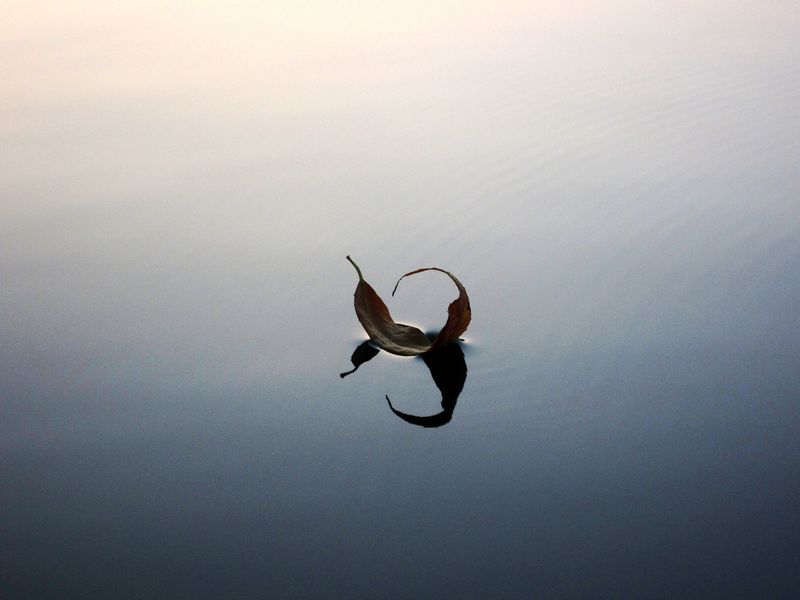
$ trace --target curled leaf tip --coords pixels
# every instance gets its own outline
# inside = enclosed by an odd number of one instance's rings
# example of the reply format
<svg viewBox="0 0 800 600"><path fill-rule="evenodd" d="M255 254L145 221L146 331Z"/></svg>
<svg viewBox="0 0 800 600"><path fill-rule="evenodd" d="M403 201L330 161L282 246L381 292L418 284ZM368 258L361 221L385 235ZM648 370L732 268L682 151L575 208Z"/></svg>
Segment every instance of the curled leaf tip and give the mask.
<svg viewBox="0 0 800 600"><path fill-rule="evenodd" d="M395 294L398 288L399 284L402 279L402 276L396 283L392 291L391 296L393 297Z"/></svg>

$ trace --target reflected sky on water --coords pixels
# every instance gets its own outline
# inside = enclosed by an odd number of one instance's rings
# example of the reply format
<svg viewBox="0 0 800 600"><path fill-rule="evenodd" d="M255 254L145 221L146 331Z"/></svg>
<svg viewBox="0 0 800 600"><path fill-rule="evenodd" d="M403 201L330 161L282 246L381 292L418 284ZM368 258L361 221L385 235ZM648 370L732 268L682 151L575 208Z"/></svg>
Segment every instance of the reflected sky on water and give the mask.
<svg viewBox="0 0 800 600"><path fill-rule="evenodd" d="M800 474L800 303L800 11L794 3L480 3L432 2L343 8L326 3L86 3L58 6L36 1L7 6L0 30L0 425L3 587L9 598L314 597L446 598L601 597L793 597L798 589ZM474 314L449 384L422 360L379 354L344 379L352 352L365 338L352 306L355 282L350 253L399 321L436 331L455 290L442 274L420 273L390 297L396 277L418 267L437 266L455 273L469 293ZM445 388L457 398L445 427L416 427L391 412L428 417L447 410Z"/></svg>

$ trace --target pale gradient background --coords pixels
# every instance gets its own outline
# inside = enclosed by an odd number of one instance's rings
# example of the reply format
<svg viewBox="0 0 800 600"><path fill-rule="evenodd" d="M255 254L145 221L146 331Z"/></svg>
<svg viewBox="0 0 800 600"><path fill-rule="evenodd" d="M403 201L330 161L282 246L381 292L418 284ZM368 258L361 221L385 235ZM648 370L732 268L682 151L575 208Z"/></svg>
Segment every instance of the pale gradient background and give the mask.
<svg viewBox="0 0 800 600"><path fill-rule="evenodd" d="M65 2L4 2L0 26L0 573L4 598L261 598L797 597L800 592L800 380L800 6L795 2L369 2ZM356 278L344 255L352 254L378 292L388 297L397 275L433 264L453 271L469 290L475 316L464 345L469 373L452 422L440 430L419 430L393 417L382 399L388 393L402 411L436 413L439 396L422 361L380 355L346 380L338 379L363 335L351 307ZM446 279L428 273L407 281L389 303L395 317L431 329L442 323L453 289Z"/></svg>

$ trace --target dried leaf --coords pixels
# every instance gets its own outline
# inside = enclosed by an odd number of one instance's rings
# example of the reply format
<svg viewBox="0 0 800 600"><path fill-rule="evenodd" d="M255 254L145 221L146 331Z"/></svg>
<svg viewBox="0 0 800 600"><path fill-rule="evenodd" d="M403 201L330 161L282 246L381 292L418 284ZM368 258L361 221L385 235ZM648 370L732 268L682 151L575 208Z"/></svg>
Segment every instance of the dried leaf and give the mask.
<svg viewBox="0 0 800 600"><path fill-rule="evenodd" d="M392 293L394 295L401 280L409 276L426 271L435 270L443 273L451 278L459 290L459 297L448 305L448 318L445 325L433 341L432 348L436 348L445 345L451 341L455 340L466 331L471 320L471 311L469 299L466 290L458 279L451 273L445 270L435 267L423 268L407 273L402 276L398 280Z"/></svg>
<svg viewBox="0 0 800 600"><path fill-rule="evenodd" d="M398 279L393 294L402 279L424 271L435 270L448 275L455 283L459 291L459 297L448 306L448 320L432 343L422 331L415 327L394 322L384 302L364 279L360 269L348 255L347 260L351 262L358 274L359 281L354 294L354 305L357 316L370 338L381 348L390 353L403 356L412 356L422 354L434 348L438 348L457 338L466 331L471 319L471 312L469 300L466 291L457 278L447 271L434 267L420 269L407 273Z"/></svg>

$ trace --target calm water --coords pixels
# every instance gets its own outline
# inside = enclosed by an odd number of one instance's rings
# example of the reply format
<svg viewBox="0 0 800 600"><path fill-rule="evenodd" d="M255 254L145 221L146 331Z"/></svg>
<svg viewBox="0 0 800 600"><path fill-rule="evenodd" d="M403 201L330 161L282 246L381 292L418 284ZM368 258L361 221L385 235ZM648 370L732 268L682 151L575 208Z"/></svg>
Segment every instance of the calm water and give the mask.
<svg viewBox="0 0 800 600"><path fill-rule="evenodd" d="M6 598L306 598L797 597L800 592L800 93L800 9L796 2L589 3L387 3L340 10L327 3L130 3L10 3L0 24L0 492L2 597ZM424 361L379 354L343 380L354 348L365 339L351 305L357 278L344 256L351 253L398 320L436 330L456 289L441 273L418 274L389 297L396 278L415 267L440 266L456 274L469 291L474 317L462 347L467 372L449 376L464 385L448 424L431 429L404 422L389 410L427 416L442 411L442 397Z"/></svg>

